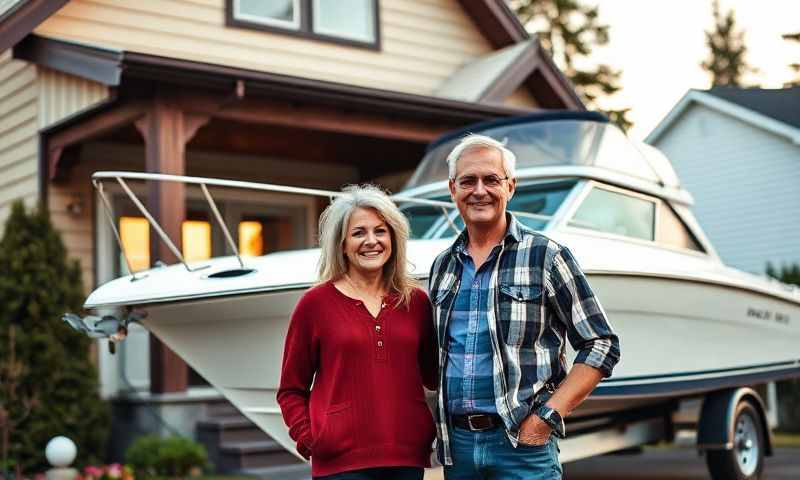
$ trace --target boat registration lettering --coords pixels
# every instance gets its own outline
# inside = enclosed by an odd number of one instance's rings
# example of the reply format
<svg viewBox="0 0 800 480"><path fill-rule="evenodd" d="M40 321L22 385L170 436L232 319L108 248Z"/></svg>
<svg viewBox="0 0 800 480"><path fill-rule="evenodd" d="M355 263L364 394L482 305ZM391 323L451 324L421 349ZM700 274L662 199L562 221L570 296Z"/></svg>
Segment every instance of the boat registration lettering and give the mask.
<svg viewBox="0 0 800 480"><path fill-rule="evenodd" d="M787 325L790 323L790 319L789 315L779 312L773 312L769 310L763 309L759 309L751 307L748 307L747 312L747 316L750 317L755 318L766 321L773 320L777 323Z"/></svg>

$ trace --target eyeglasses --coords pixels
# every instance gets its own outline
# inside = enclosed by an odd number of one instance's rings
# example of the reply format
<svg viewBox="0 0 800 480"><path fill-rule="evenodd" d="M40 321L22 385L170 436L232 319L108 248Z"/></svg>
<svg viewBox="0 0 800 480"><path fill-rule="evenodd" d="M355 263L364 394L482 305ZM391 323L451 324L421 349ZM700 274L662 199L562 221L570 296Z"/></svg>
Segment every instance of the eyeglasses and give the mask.
<svg viewBox="0 0 800 480"><path fill-rule="evenodd" d="M471 190L477 187L479 177L469 175L465 175L454 180L457 187L463 190ZM497 188L505 181L509 179L509 177L500 177L497 175L494 174L485 176L480 179L485 187L489 189Z"/></svg>

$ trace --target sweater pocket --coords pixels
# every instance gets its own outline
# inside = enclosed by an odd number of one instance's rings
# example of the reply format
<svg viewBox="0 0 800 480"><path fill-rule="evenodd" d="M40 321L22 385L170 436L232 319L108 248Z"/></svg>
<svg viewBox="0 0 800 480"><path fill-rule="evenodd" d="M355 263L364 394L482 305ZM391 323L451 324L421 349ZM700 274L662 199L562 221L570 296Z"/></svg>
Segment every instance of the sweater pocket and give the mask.
<svg viewBox="0 0 800 480"><path fill-rule="evenodd" d="M435 426L430 409L424 399L409 399L408 403L404 403L395 413L395 428L394 435L396 444L409 446L418 449L422 452L430 452L433 440L435 437Z"/></svg>
<svg viewBox="0 0 800 480"><path fill-rule="evenodd" d="M350 401L337 404L333 404L327 409L323 425L314 441L312 448L312 462L314 457L321 458L331 458L351 450L355 446L354 431L355 425Z"/></svg>

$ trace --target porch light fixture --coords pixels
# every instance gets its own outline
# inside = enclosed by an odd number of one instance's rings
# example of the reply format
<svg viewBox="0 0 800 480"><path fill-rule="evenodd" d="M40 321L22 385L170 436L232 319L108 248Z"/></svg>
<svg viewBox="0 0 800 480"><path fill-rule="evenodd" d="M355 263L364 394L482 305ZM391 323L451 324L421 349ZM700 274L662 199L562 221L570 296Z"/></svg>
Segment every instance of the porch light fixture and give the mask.
<svg viewBox="0 0 800 480"><path fill-rule="evenodd" d="M82 215L84 210L84 203L83 196L78 194L74 194L70 199L66 206L66 210L69 215L73 217L78 217Z"/></svg>

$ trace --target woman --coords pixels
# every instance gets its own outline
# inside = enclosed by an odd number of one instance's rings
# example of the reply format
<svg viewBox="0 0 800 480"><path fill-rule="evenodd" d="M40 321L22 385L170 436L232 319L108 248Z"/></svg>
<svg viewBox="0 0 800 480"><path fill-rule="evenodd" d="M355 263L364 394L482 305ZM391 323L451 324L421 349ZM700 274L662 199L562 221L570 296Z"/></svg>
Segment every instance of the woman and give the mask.
<svg viewBox="0 0 800 480"><path fill-rule="evenodd" d="M433 332L430 306L426 293L417 288L407 272L406 245L409 232L408 221L387 196L375 186L345 187L345 195L334 200L320 217L320 248L319 283L302 297L294 310L286 338L280 386L277 397L285 421L301 455L311 460L313 478L326 480L361 479L421 479L427 466L435 431L432 418L425 401L423 384L433 390L437 383L436 341Z"/></svg>

